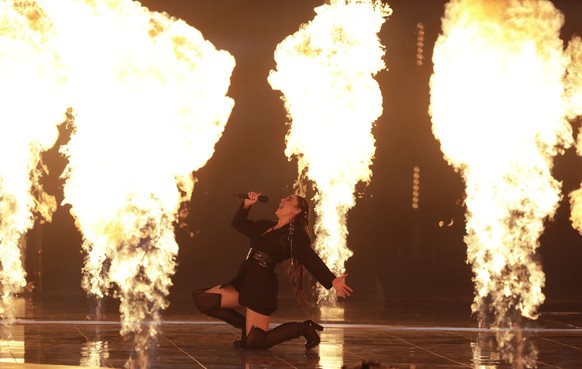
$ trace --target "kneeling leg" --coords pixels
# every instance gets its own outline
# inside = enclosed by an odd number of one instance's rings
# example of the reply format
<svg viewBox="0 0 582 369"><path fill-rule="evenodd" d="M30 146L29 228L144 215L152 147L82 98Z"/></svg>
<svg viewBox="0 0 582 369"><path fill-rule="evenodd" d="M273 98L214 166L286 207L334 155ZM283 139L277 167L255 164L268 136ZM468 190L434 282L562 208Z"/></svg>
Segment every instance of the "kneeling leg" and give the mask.
<svg viewBox="0 0 582 369"><path fill-rule="evenodd" d="M302 322L290 322L282 324L272 329L267 331L268 327L268 318L265 325L265 319L258 319L257 324L251 326L250 331L248 328L246 337L243 339L242 348L251 349L266 349L291 339L298 338L302 336L306 338L306 348L309 349L316 347L320 342L320 338L316 331L323 331L322 326L310 320ZM247 309L247 314L248 320L247 325L252 324L254 315L259 315L259 318L263 318L267 316L262 316Z"/></svg>
<svg viewBox="0 0 582 369"><path fill-rule="evenodd" d="M234 309L225 307L224 306L223 300L234 300L235 296L229 296L225 294L232 293L232 292L225 289L218 292L220 293L215 293L216 288L208 290L206 289L192 291L192 296L199 311L207 315L220 319L237 328L244 330L246 327L246 317Z"/></svg>

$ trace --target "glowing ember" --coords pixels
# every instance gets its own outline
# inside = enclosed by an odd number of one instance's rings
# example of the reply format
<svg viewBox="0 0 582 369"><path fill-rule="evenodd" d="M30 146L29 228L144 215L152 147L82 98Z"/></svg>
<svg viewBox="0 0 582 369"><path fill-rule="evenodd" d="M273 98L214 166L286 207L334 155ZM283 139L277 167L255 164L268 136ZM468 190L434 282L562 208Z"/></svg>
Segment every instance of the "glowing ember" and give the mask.
<svg viewBox="0 0 582 369"><path fill-rule="evenodd" d="M52 51L52 24L35 2L1 1L0 6L0 100L2 104L0 111L0 155L3 159L0 164L0 317L9 323L14 317L14 297L26 284L26 274L20 257L25 248L25 234L34 224L34 212L49 222L56 207L55 199L44 193L39 184L39 179L43 172L40 156L41 152L53 146L58 135L57 124L63 122L66 108L62 98L63 69L58 58Z"/></svg>
<svg viewBox="0 0 582 369"><path fill-rule="evenodd" d="M569 109L568 114L571 119L582 116L582 38L576 37L568 44L567 53L571 61L568 67L568 72L565 80L566 84L566 93L569 103L568 105ZM582 183L581 188L570 193L569 197L571 206L571 220L574 227L582 235ZM582 126L578 134L577 147L577 154L582 157Z"/></svg>
<svg viewBox="0 0 582 369"><path fill-rule="evenodd" d="M168 305L166 298L174 270L178 246L174 238L174 224L181 203L189 199L195 183L191 172L198 169L212 156L215 144L220 137L233 106L233 101L226 96L235 59L226 52L217 50L196 30L183 22L159 13L151 13L137 2L128 0L86 1L80 0L44 1L43 8L53 21L57 33L59 53L68 64L75 117L75 130L64 152L70 160L65 173L65 203L72 206L71 211L84 237L83 249L86 253L83 286L88 293L100 299L112 285L121 301L122 333L133 340L136 356L135 366L147 366L147 351L159 325L159 313Z"/></svg>
<svg viewBox="0 0 582 369"><path fill-rule="evenodd" d="M373 76L385 67L383 60L384 49L379 40L377 34L385 20L391 13L391 8L377 0L332 0L330 4L315 8L316 17L294 34L289 36L278 45L275 54L278 69L270 73L269 82L273 88L282 91L286 109L292 122L287 138L286 156L297 157L300 180L306 178L312 180L317 189L315 210L318 216L315 223L316 238L314 247L326 263L337 276L345 272L344 263L353 254L346 246L347 229L346 224L347 211L355 205L354 190L358 182L369 182L371 177L370 165L375 151L374 140L371 131L374 122L382 113L382 94ZM335 303L335 296L319 286L319 300Z"/></svg>
<svg viewBox="0 0 582 369"><path fill-rule="evenodd" d="M467 229L468 262L473 266L475 289L473 311L481 313L481 324L487 324L490 317L492 327L518 328L521 317L536 318L538 308L545 298L541 291L546 279L535 255L544 220L554 215L560 196L560 184L551 176L552 158L571 142L571 129L565 118L562 80L567 62L559 35L564 18L549 1L504 1L456 0L447 4L442 33L434 48L434 73L431 79L431 112L434 132L447 161L463 174L466 185ZM520 333L502 329L497 335L500 346L511 360L510 341L517 343ZM535 354L520 346L521 364L528 365Z"/></svg>

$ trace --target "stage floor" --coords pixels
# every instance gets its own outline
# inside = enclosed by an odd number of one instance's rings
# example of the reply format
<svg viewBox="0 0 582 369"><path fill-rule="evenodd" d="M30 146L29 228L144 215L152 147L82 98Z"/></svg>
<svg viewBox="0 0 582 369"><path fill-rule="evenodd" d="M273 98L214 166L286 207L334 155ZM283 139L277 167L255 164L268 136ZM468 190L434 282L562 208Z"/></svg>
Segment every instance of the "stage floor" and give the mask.
<svg viewBox="0 0 582 369"><path fill-rule="evenodd" d="M149 353L149 368L349 368L476 368L491 369L516 367L501 360L491 331L478 328L476 319L470 315L470 302L452 299L430 300L409 299L384 301L347 300L339 304L337 308L322 311L302 312L292 300L280 300L281 309L273 316L273 325L292 320L316 319L326 327L321 335L322 341L319 347L313 350L305 351L303 339L296 339L264 351L244 351L232 347L232 341L238 337L240 331L195 312L190 299L175 300L164 313L161 331L156 341L156 348ZM97 317L90 303L84 297L57 297L35 295L19 299L19 317L14 325L0 327L0 369L60 369L74 367L104 367L123 368L130 355L131 347L119 334L120 325L116 302L109 299L102 310L102 315ZM533 344L538 353L535 362L538 368L582 368L582 302L565 302L543 307L541 316L526 329L527 342Z"/></svg>

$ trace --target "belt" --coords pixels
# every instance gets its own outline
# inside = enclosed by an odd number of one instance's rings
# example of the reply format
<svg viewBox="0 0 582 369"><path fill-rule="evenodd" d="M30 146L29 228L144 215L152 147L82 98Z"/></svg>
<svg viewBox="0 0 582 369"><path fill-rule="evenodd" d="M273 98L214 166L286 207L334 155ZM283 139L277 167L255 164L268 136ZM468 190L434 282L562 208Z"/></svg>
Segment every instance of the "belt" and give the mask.
<svg viewBox="0 0 582 369"><path fill-rule="evenodd" d="M254 262L264 268L270 269L274 269L277 263L272 260L271 256L264 252L260 251L256 251L251 248L248 253L246 259L247 260Z"/></svg>

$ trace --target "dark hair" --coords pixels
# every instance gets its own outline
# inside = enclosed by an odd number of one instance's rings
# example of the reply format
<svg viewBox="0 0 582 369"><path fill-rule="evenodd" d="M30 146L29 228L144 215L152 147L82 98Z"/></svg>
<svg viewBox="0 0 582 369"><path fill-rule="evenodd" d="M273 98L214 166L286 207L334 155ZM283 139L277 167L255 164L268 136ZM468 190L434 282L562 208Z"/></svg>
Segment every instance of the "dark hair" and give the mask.
<svg viewBox="0 0 582 369"><path fill-rule="evenodd" d="M290 247L291 258L291 262L289 266L288 273L293 287L293 291L299 302L303 307L307 306L307 299L303 287L303 266L293 255L293 249L294 235L298 232L305 233L305 236L309 239L308 229L309 221L309 205L306 199L300 195L296 195L297 201L297 205L301 212L292 219L289 225L289 234L288 239Z"/></svg>
<svg viewBox="0 0 582 369"><path fill-rule="evenodd" d="M298 206L302 213L297 214L294 218L295 226L298 228L307 230L308 225L309 221L309 205L306 199L300 195L296 195Z"/></svg>

